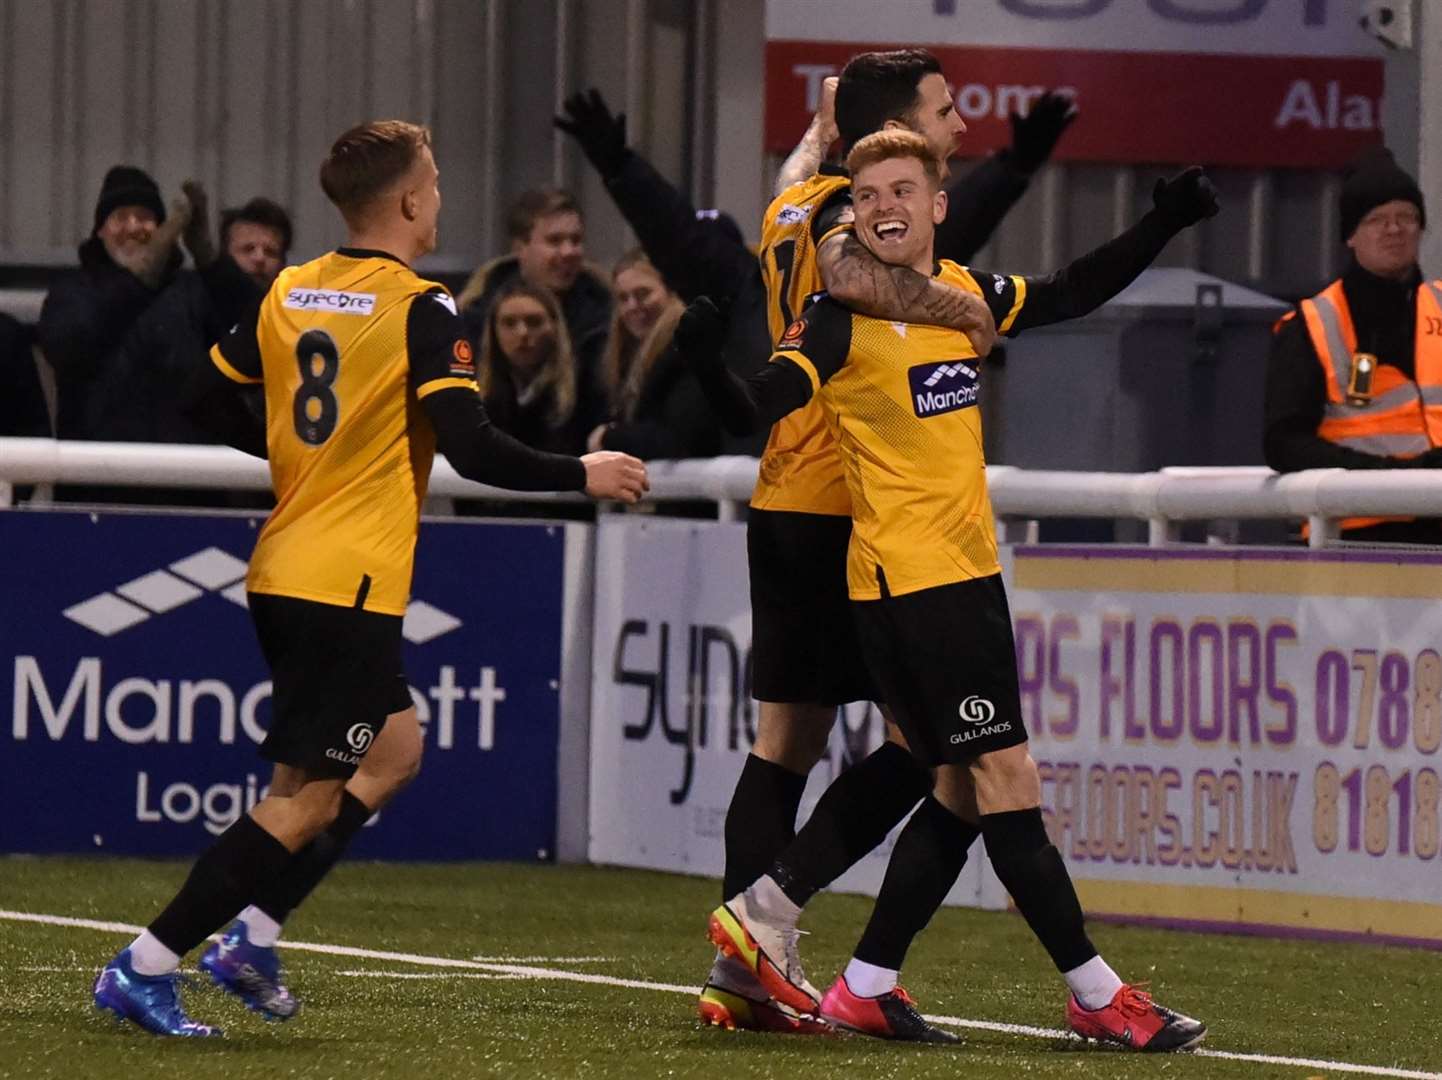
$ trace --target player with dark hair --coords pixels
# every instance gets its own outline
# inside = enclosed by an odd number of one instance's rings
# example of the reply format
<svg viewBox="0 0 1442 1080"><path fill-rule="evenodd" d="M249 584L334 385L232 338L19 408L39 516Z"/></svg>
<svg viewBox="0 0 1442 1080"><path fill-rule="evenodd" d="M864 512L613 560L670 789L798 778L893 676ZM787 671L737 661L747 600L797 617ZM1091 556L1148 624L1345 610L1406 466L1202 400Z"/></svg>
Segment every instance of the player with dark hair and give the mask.
<svg viewBox="0 0 1442 1080"><path fill-rule="evenodd" d="M448 291L416 275L409 263L434 249L441 194L427 128L399 121L379 121L352 128L336 141L320 172L321 186L346 220L347 245L304 265L283 271L258 308L215 346L192 391L192 410L233 445L269 460L277 505L259 535L247 578L247 601L273 681L273 719L260 753L276 765L268 793L200 856L178 894L141 935L103 968L94 986L94 1004L159 1035L210 1036L219 1029L190 1020L177 997L177 969L183 955L240 913L240 918L202 958L201 967L220 985L269 1018L286 1019L298 1008L283 980L274 943L287 914L315 888L363 824L419 772L423 737L402 667L401 625L409 594L421 506L436 448L468 479L520 490L583 490L593 497L635 502L648 486L641 461L606 451L578 459L530 450L492 427L480 402L469 345ZM236 392L247 384L263 384L267 416L263 429Z"/></svg>
<svg viewBox="0 0 1442 1080"><path fill-rule="evenodd" d="M826 831L805 827L765 876L712 912L709 935L722 951L745 964L780 1002L802 1013L816 1012L840 1026L894 1038L934 1042L957 1040L925 1022L895 980L907 945L939 906L977 834L983 837L993 868L1069 985L1068 1019L1074 1031L1142 1050L1189 1049L1204 1036L1204 1025L1155 1004L1145 992L1122 982L1091 945L1070 875L1042 825L1038 771L1028 752L1017 681L1016 658L985 480L978 402L980 358L967 338L950 330L868 318L824 296L785 331L767 368L743 382L715 359L721 319L708 300L693 301L678 333L729 427L767 426L813 401L820 404L843 461L855 512L846 568L851 609L866 663L895 715L919 775L936 769L936 790L917 816L946 815L935 829L941 865L891 866L883 891L902 927L884 945L898 950L893 967L854 960L822 999L804 977L794 943L800 908L831 879L836 857ZM948 261L934 263L934 228L947 214L940 167L922 135L887 129L860 140L848 155L856 209L856 234L878 258L950 281L986 299L1003 334L1055 314L1055 284L970 271ZM891 790L857 790L858 822L879 802L899 796ZM902 836L895 857L916 860ZM912 784L899 795L916 801L925 791ZM912 878L912 888L899 889L892 873Z"/></svg>
<svg viewBox="0 0 1442 1080"><path fill-rule="evenodd" d="M853 505L836 442L816 402L785 416L771 431L747 523L753 616L753 688L761 704L757 741L742 771L727 817L725 896L734 896L764 873L790 840L807 773L823 751L839 705L853 700L882 700L867 671L847 600L845 568ZM865 987L876 997L893 992L903 951L891 929L908 919L893 910L892 896L945 894L961 870L969 843L957 830L974 829L927 795L933 780L906 750L901 734L889 723L887 742L839 777L822 797L805 828L820 841L807 849L820 857L814 874L821 888L875 847L924 798L897 844L895 888L890 873L857 959L876 975ZM771 297L769 313L774 338L779 340L809 297L823 289L854 310L898 323L946 325L926 310L947 303L946 283L905 266L883 263L852 235L850 178L844 168L828 167L778 196L766 213L761 260ZM1007 332L1086 315L1132 282L1178 231L1215 212L1215 192L1197 169L1157 185L1155 210L1128 231L1051 276L1030 281L1028 300ZM864 126L852 113L869 102L863 86L889 103L865 114L883 130L917 132L941 166L964 130L935 59L921 50L862 54L847 64L836 91L838 128L848 151ZM770 1014L724 957L715 964L701 1001L702 1017L725 1026L744 1026L750 1017ZM943 224L935 229L936 251L948 258L956 241ZM976 291L956 290L972 302L984 303ZM876 1033L901 1037L900 1032L878 1023ZM917 301L911 311L898 314L907 297Z"/></svg>

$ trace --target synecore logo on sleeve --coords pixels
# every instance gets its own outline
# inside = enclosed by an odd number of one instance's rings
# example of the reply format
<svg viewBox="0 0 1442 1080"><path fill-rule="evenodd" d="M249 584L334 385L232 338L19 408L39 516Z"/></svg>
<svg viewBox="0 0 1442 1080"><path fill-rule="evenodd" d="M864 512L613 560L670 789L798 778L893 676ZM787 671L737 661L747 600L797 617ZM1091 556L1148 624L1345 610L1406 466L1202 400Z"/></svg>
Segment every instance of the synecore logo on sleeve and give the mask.
<svg viewBox="0 0 1442 1080"><path fill-rule="evenodd" d="M376 294L296 287L289 289L283 302L284 307L292 309L368 316L372 314L376 299Z"/></svg>
<svg viewBox="0 0 1442 1080"><path fill-rule="evenodd" d="M977 366L961 361L946 361L913 366L907 370L914 411L917 417L926 418L974 406L978 403L979 375Z"/></svg>

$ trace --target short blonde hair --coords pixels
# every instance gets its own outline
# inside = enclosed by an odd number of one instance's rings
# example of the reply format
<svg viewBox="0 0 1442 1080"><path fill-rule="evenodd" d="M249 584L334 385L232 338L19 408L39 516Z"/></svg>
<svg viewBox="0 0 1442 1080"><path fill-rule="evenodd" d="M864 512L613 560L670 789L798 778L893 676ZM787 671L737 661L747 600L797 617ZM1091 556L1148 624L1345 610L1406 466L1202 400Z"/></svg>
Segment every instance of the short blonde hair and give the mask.
<svg viewBox="0 0 1442 1080"><path fill-rule="evenodd" d="M934 187L941 188L941 167L925 138L919 134L908 130L888 129L870 134L857 141L848 155L845 165L853 177L864 168L891 159L910 157L920 161Z"/></svg>
<svg viewBox="0 0 1442 1080"><path fill-rule="evenodd" d="M427 127L398 120L379 120L353 127L337 138L320 169L320 183L326 195L349 223L358 219L376 199L407 174L417 159L431 144L431 134Z"/></svg>

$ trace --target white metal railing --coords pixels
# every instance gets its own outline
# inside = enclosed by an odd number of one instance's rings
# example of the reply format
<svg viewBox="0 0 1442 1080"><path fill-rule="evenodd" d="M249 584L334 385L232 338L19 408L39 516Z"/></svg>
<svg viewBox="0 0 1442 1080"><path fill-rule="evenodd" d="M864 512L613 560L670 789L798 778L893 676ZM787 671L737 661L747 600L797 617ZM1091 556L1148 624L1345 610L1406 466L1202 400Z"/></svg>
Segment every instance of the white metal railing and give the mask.
<svg viewBox="0 0 1442 1080"><path fill-rule="evenodd" d="M1137 520L1149 523L1149 542L1158 546L1174 540L1181 522L1250 519L1309 519L1311 544L1318 547L1337 537L1337 521L1348 516L1442 516L1442 470L1353 471L1321 470L1282 475L1261 467L1179 468L1136 474L1026 470L994 465L987 471L994 510L1003 524L1061 517ZM193 446L0 438L0 506L9 506L14 484L87 484L268 490L270 477L266 463L226 447ZM728 520L749 497L757 476L757 460L749 457L720 457L712 459L649 463L652 501L703 500L716 501ZM575 502L581 495L521 493L477 485L460 476L438 456L429 489L436 496L531 502Z"/></svg>

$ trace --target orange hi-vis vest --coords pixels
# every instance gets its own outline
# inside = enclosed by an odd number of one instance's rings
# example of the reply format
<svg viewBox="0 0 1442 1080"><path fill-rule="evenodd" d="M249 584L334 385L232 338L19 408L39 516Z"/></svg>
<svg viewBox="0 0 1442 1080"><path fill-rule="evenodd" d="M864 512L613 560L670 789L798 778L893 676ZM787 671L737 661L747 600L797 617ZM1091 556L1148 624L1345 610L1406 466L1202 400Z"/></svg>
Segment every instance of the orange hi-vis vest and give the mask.
<svg viewBox="0 0 1442 1080"><path fill-rule="evenodd" d="M1302 301L1300 308L1326 379L1327 399L1318 435L1326 440L1358 451L1384 456L1413 457L1442 444L1442 280L1421 283L1417 289L1415 343L1415 382L1390 364L1379 364L1372 379L1368 400L1348 400L1358 340L1343 286L1340 278L1312 299ZM1352 529L1399 518L1356 518L1342 521L1342 529Z"/></svg>

